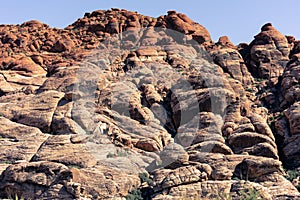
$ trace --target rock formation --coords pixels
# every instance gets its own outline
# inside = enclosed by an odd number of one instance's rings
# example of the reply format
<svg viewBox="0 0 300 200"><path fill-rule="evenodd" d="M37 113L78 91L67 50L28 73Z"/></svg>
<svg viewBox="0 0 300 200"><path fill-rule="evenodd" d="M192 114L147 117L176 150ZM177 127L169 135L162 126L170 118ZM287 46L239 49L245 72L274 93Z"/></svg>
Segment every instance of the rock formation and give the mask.
<svg viewBox="0 0 300 200"><path fill-rule="evenodd" d="M51 199L244 199L253 194L258 199L299 199L300 177L300 69L300 42L291 36L284 36L269 23L264 25L251 43L234 46L227 36L222 36L217 42L213 42L206 28L181 13L170 11L165 15L155 18L116 8L109 10L100 10L89 13L64 29L54 28L35 20L18 25L0 25L0 198Z"/></svg>

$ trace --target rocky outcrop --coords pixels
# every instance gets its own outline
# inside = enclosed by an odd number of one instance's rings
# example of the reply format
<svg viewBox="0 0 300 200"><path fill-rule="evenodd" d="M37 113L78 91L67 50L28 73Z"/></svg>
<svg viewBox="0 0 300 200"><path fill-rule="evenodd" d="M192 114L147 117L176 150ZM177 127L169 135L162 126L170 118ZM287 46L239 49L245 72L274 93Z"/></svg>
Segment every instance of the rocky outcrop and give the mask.
<svg viewBox="0 0 300 200"><path fill-rule="evenodd" d="M65 165L51 162L32 162L28 163L24 163L10 166L2 173L2 183L0 187L2 190L11 195L16 195L24 197L22 198L39 199L49 199L53 198L64 199L78 199L82 198L99 199L105 199L114 197L118 194L122 194L125 195L132 186L137 184L139 180L135 177L127 174L118 170L113 170L103 167L97 167L87 170L83 170L75 168L66 167Z"/></svg>
<svg viewBox="0 0 300 200"><path fill-rule="evenodd" d="M289 109L285 110L282 114L282 116L277 119L276 118L275 126L277 133L277 138L278 136L281 140L281 144L280 144L282 148L283 158L288 166L293 168L296 167L300 166L300 164L298 161L298 156L299 148L297 144L299 141L299 102L297 102L292 105L291 105Z"/></svg>
<svg viewBox="0 0 300 200"><path fill-rule="evenodd" d="M50 133L51 131L50 127L52 121L52 117L55 110L59 101L63 98L64 94L56 91L47 91L37 95L31 94L27 95L23 93L19 93L8 95L1 97L0 102L0 106L2 115L11 120L23 124L39 128L42 132Z"/></svg>
<svg viewBox="0 0 300 200"><path fill-rule="evenodd" d="M227 73L228 73L230 77L235 79L246 85L251 85L249 84L253 83L253 78L249 72L242 57L236 48L231 42L228 37L224 36L222 38L221 36L217 44L216 45L215 49L211 50L210 53L215 63L222 67L223 71Z"/></svg>
<svg viewBox="0 0 300 200"><path fill-rule="evenodd" d="M292 170L300 166L299 149L299 71L298 67L299 41L290 36L285 37L270 24L264 25L251 43L234 46L228 37L222 36L217 43L213 42L206 28L181 13L170 11L165 15L155 18L120 9L92 11L64 29L54 28L35 20L18 25L0 25L0 198L18 197L28 199L122 199L126 198L153 199L246 199L250 193L261 199L299 199L297 176L290 178L283 170L283 166Z"/></svg>
<svg viewBox="0 0 300 200"><path fill-rule="evenodd" d="M249 48L248 67L251 73L257 78L270 79L276 84L277 82L277 78L282 75L285 66L289 59L289 54L290 50L289 44L285 36L283 35L273 27L271 23L267 23L261 28L261 32L255 36L255 39L251 43L248 48Z"/></svg>
<svg viewBox="0 0 300 200"><path fill-rule="evenodd" d="M208 43L208 44L212 42L210 36L209 32L206 29L206 28L190 19L184 14L180 13L176 13L176 11L169 11L168 14L165 19L166 24L166 28L172 29L185 34L191 35L194 40L202 44L203 43Z"/></svg>
<svg viewBox="0 0 300 200"><path fill-rule="evenodd" d="M300 55L296 54L294 55L293 55L291 59L287 65L282 76L281 89L283 97L283 102L282 100L281 105L282 107L286 107L300 100L299 89L299 79L300 81L299 72L299 68L300 66L298 58Z"/></svg>
<svg viewBox="0 0 300 200"><path fill-rule="evenodd" d="M2 162L13 163L15 162L30 161L34 155L43 143L48 137L48 135L44 134L37 128L28 126L13 122L3 117L0 117L0 125L1 123L0 129L1 153L0 159Z"/></svg>
<svg viewBox="0 0 300 200"><path fill-rule="evenodd" d="M192 166L178 168L173 170L169 169L162 169L152 172L154 189L154 199L158 199L173 198L178 199L182 196L192 198L200 198L204 199L215 198L225 198L226 195L230 194L233 199L239 199L241 196L241 191L254 187L263 199L272 199L275 197L281 198L287 197L290 195L297 195L297 190L294 189L292 184L282 177L283 171L280 169L281 163L273 159L266 159L262 157L241 155L226 155L210 153L211 154L197 153L190 155L190 162L193 162ZM276 181L272 187L269 184L271 180ZM249 180L256 180L255 183L248 181ZM233 177L240 180L232 180ZM282 190L278 188L281 184ZM247 179L247 181L243 181L243 179ZM195 173L198 176L194 177ZM187 192L191 190L192 192Z"/></svg>

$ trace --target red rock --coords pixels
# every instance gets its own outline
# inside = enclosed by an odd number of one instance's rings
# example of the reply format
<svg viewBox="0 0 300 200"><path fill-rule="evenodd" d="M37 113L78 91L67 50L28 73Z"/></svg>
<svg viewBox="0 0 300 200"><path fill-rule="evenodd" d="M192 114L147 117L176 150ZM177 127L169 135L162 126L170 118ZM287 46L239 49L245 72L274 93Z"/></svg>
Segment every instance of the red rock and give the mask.
<svg viewBox="0 0 300 200"><path fill-rule="evenodd" d="M70 51L75 45L72 40L68 39L68 38L63 36L61 39L57 40L53 47L52 46L52 51L55 52L60 52L58 53L65 51Z"/></svg>
<svg viewBox="0 0 300 200"><path fill-rule="evenodd" d="M213 42L207 29L184 14L170 11L165 15L155 18L122 9L106 10L100 10L89 13L64 29L53 28L34 20L18 25L0 25L0 32L0 159L0 198L8 198L7 189L21 198L41 199L124 199L130 190L137 189L146 192L149 185L152 193L146 196L155 199L200 199L225 198L217 191L223 191L229 198L239 199L243 188L254 188L259 190L261 199L299 199L299 191L283 176L281 159L288 168L300 167L299 146L299 82L300 42L289 36L284 36L269 23L263 26L250 44L241 44L237 47L224 35L217 43ZM115 56L100 45L110 37L121 32L124 43L111 39L112 44L122 45L130 50ZM174 38L172 34L163 32L164 28L179 32L180 37ZM150 177L144 174L137 174L146 170L150 171ZM88 69L84 72L83 64L88 64ZM105 57L100 63L97 56ZM183 40L178 45L175 40ZM139 28L148 28L144 32ZM237 178L246 180L233 180Z"/></svg>
<svg viewBox="0 0 300 200"><path fill-rule="evenodd" d="M36 20L33 20L26 22L22 24L22 26L26 26L34 28L40 28L44 26L44 24Z"/></svg>
<svg viewBox="0 0 300 200"><path fill-rule="evenodd" d="M261 32L255 36L255 39L251 42L250 47L251 48L250 53L251 57L249 58L248 65L249 71L255 76L259 78L270 79L275 85L277 82L277 78L282 75L286 63L287 63L290 50L290 46L287 40L287 38L274 28L271 23L267 23L261 28Z"/></svg>
<svg viewBox="0 0 300 200"><path fill-rule="evenodd" d="M218 43L216 43L222 46L229 47L235 47L233 43L231 42L227 36L222 36L221 38L220 36Z"/></svg>

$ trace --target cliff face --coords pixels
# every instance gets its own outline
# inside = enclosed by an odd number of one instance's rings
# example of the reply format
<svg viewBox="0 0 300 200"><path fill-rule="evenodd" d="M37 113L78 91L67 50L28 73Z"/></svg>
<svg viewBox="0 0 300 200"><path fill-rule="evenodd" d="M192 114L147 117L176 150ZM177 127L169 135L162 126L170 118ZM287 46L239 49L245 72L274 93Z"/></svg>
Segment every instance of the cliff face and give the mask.
<svg viewBox="0 0 300 200"><path fill-rule="evenodd" d="M21 196L27 199L125 199L195 199L247 199L251 194L264 199L299 199L299 195L300 153L300 42L291 36L284 36L269 23L264 25L250 44L233 45L225 35L215 43L206 29L183 14L170 10L167 15L155 18L124 10L112 9L107 11L100 10L89 13L64 29L52 28L37 21L26 22L21 25L0 25L0 198Z"/></svg>

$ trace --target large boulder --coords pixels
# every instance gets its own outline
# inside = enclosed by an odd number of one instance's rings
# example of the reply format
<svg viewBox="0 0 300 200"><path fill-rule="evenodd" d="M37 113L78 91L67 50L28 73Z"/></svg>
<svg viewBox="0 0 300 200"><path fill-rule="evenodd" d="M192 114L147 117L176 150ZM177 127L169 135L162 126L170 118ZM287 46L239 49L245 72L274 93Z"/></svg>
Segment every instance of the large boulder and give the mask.
<svg viewBox="0 0 300 200"><path fill-rule="evenodd" d="M271 23L266 23L261 29L261 31L250 44L250 59L248 62L248 67L250 71L255 77L259 78L268 79L272 79L277 84L277 78L282 75L285 66L289 59L290 48L286 37L273 27Z"/></svg>
<svg viewBox="0 0 300 200"><path fill-rule="evenodd" d="M32 94L26 95L23 93L18 93L4 96L0 98L0 109L3 116L16 122L30 126L37 127L43 132L50 133L51 131L50 126L51 128L52 117L55 110L57 106L59 101L64 97L64 93L62 93L55 91L47 91L36 95Z"/></svg>

